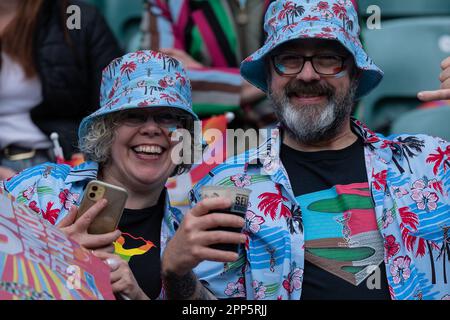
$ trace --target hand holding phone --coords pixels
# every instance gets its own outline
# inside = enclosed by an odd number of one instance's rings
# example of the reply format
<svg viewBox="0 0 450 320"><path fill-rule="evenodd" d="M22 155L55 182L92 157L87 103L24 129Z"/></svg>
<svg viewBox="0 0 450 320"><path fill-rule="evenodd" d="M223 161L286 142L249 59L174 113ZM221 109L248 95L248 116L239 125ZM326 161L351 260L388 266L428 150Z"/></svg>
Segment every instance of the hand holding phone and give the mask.
<svg viewBox="0 0 450 320"><path fill-rule="evenodd" d="M90 181L86 187L82 201L78 210L77 220L90 208L95 204L102 199L107 199L107 205L94 219L88 228L88 233L93 234L105 234L114 231L118 225L124 209L128 194L126 190L122 188L97 180Z"/></svg>

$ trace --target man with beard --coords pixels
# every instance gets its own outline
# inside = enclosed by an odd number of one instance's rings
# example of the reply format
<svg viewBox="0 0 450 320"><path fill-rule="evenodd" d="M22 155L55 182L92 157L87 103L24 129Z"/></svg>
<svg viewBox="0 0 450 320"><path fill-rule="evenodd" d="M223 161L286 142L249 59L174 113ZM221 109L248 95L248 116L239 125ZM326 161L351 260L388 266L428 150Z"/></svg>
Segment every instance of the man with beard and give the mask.
<svg viewBox="0 0 450 320"><path fill-rule="evenodd" d="M273 130L259 147L218 166L193 189L192 198L197 207L189 212L165 251L162 264L163 281L167 297L176 299L213 298L279 299L364 299L368 300L409 299L445 299L450 293L449 253L450 205L450 144L444 140L423 135L402 135L386 137L373 133L358 120L351 118L351 112L356 100L369 93L381 81L383 73L366 54L359 39L358 17L352 2L347 0L276 1L269 7L265 19L265 29L268 35L265 45L242 63L241 74L251 83L266 92L273 103L280 122L279 130ZM243 232L248 238L238 253L217 250L207 246L213 241L209 228L224 215L219 212L227 205L222 198L200 200L201 188L206 185L246 187L252 191ZM231 233L223 231L219 242L227 243Z"/></svg>

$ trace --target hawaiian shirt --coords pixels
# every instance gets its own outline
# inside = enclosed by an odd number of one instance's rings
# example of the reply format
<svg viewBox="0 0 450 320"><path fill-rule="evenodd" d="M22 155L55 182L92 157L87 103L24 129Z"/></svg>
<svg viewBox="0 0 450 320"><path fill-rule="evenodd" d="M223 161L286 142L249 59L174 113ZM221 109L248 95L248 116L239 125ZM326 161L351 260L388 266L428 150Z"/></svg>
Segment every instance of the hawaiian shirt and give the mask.
<svg viewBox="0 0 450 320"><path fill-rule="evenodd" d="M399 135L387 137L372 132L360 122L352 119L352 129L364 142L365 163L371 196L374 202L377 227L383 239L385 267L391 298L399 300L414 299L450 299L450 266L446 266L450 259L450 203L449 199L450 181L450 144L442 139L423 135ZM239 259L234 263L202 262L193 270L206 287L219 298L246 298L250 300L279 299L301 299L305 252L305 240L303 226L302 208L296 200L286 171L279 157L281 140L279 130L274 128L261 145L227 161L215 168L191 190L191 201L193 205L200 200L200 189L206 185L215 185L244 187L251 190L244 232L247 236L247 242L241 249Z"/></svg>
<svg viewBox="0 0 450 320"><path fill-rule="evenodd" d="M7 180L0 182L0 187L15 197L17 202L25 204L39 216L47 220L53 224L58 224L62 219L68 215L70 207L73 205L79 206L83 196L84 189L89 181L96 179L99 167L97 162L88 161L76 167L72 168L68 165L47 163L27 169L15 176ZM168 193L166 199L165 211L162 223L161 234L161 255L171 235L173 235L178 227L182 217L181 211L171 206L170 207Z"/></svg>

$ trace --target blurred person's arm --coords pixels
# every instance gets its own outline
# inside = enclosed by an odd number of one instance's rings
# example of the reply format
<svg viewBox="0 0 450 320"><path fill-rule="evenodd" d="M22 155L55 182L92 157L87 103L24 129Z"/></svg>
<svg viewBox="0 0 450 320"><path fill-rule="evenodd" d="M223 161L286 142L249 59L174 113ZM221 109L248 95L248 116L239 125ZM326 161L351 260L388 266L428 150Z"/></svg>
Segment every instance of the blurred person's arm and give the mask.
<svg viewBox="0 0 450 320"><path fill-rule="evenodd" d="M0 180L5 180L15 175L16 173L15 171L7 167L1 166L0 167Z"/></svg>
<svg viewBox="0 0 450 320"><path fill-rule="evenodd" d="M431 91L423 91L418 94L418 98L423 101L444 100L450 99L450 56L443 61L441 65L442 71L439 78L441 85L439 90Z"/></svg>
<svg viewBox="0 0 450 320"><path fill-rule="evenodd" d="M184 44L185 40L185 28L183 21L189 13L179 9L183 6L184 1L158 0L147 0L147 8L143 16L142 27L143 37L141 43L141 48L158 51L162 51L168 53L181 61L187 70L192 85L194 110L201 113L205 106L209 108L220 108L220 106L235 108L240 107L243 81L239 72L239 68L218 68L207 66L204 62L195 60L189 53Z"/></svg>

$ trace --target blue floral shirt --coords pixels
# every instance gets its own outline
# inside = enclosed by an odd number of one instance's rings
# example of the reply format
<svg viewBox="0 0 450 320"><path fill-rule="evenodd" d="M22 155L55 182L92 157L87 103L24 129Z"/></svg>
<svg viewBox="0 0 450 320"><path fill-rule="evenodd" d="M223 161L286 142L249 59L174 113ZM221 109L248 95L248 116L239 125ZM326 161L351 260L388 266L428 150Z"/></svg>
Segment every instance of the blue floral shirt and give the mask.
<svg viewBox="0 0 450 320"><path fill-rule="evenodd" d="M450 239L449 235L450 223L450 144L441 139L423 135L403 135L384 137L372 132L357 120L352 120L352 128L364 141L365 159L370 192L374 202L377 224L384 241L384 258L389 289L392 299L450 299ZM305 244L301 208L295 197L287 174L279 158L280 140L279 130L272 130L267 140L257 148L236 157L228 159L226 163L219 165L197 184L191 192L191 200L194 205L200 198L200 189L206 185L218 185L244 187L252 190L244 231L247 235L247 243L241 250L240 258L234 263L203 262L194 270L204 285L219 298L241 297L253 300L276 299L288 299L297 300L301 298L305 251Z"/></svg>

